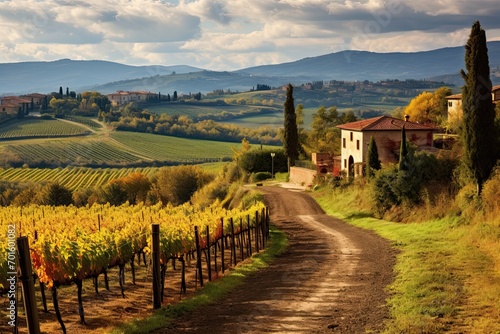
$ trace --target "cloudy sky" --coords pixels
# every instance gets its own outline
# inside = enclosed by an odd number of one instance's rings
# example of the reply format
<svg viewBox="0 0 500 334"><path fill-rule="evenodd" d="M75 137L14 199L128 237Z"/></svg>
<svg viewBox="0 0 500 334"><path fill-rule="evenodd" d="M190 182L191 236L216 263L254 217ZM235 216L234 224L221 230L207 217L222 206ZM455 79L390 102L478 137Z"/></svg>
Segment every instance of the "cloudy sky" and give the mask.
<svg viewBox="0 0 500 334"><path fill-rule="evenodd" d="M100 59L135 65L188 65L214 70L233 70L257 65L279 63L345 50L365 50L379 52L401 51L405 52L427 50L448 46L465 45L473 21L478 20L486 31L488 40L500 40L500 5L498 0L261 0L26 0L0 0L0 63L39 60L49 61L64 58L85 60Z"/></svg>

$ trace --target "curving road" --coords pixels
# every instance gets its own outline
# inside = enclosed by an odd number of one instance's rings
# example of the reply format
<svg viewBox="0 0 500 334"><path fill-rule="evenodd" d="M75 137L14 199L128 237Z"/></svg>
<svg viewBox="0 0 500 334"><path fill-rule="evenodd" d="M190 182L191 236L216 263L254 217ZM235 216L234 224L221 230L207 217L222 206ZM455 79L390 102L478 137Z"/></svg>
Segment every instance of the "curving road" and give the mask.
<svg viewBox="0 0 500 334"><path fill-rule="evenodd" d="M254 275L223 300L179 318L170 327L156 333L211 333L215 334L254 333L353 333L380 332L389 314L385 300L388 296L385 287L392 282L395 253L388 242L371 232L359 229L325 214L316 202L305 192L277 187L261 187L270 208L271 221L288 235L289 248L267 268Z"/></svg>

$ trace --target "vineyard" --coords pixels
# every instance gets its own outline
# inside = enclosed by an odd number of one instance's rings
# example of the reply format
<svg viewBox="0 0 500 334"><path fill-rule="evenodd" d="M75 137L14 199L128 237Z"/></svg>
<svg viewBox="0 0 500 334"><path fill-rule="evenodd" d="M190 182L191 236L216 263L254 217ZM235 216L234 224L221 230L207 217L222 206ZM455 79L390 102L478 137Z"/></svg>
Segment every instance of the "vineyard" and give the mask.
<svg viewBox="0 0 500 334"><path fill-rule="evenodd" d="M68 139L63 141L59 140L37 143L7 145L6 149L27 164L44 162L45 165L52 165L56 166L63 165L85 165L104 166L123 165L135 163L141 160L139 157L118 147L109 141L89 138L84 140Z"/></svg>
<svg viewBox="0 0 500 334"><path fill-rule="evenodd" d="M116 131L111 134L111 137L133 151L141 154L151 159L161 161L165 160L178 161L180 162L197 160L202 161L207 158L227 160L231 158L233 154L232 149L238 149L241 144L232 142L223 142L183 138L132 132L128 132Z"/></svg>
<svg viewBox="0 0 500 334"><path fill-rule="evenodd" d="M10 123L0 129L0 139L20 139L25 138L48 137L57 137L76 136L89 134L88 130L78 125L54 119L28 118L17 121L14 123Z"/></svg>
<svg viewBox="0 0 500 334"><path fill-rule="evenodd" d="M76 190L80 188L88 188L101 186L106 184L111 180L123 177L134 172L139 172L149 177L153 175L158 171L158 167L132 168L99 168L95 169L83 167L68 167L64 168L51 169L47 168L42 169L36 168L11 168L0 170L0 180L20 182L52 182L57 181L62 185L71 190Z"/></svg>
<svg viewBox="0 0 500 334"><path fill-rule="evenodd" d="M104 126L100 123L98 121L88 117L83 116L69 115L65 115L65 119L82 124L89 127L93 129L100 129Z"/></svg>
<svg viewBox="0 0 500 334"><path fill-rule="evenodd" d="M0 241L5 246L8 229L15 225L17 235L28 236L32 262L44 308L47 313L45 289L49 289L52 293L54 309L62 331L67 332L58 306L57 295L59 287L75 284L77 288L78 313L82 324L86 324L82 294L82 282L87 279L93 279L96 294L98 295L98 278L104 277L106 289L109 287L107 273L113 268L118 268L118 278L122 296L125 297L125 265L130 264L133 285L136 276L135 259L142 257L145 266L148 262L146 256L150 257L152 249L151 223L159 225L159 259L161 270L161 301L164 295L164 285L168 261L175 270L175 261L181 263L180 291L186 293L186 263L196 258L196 285L203 286L203 280L212 280L227 268L262 248L268 236L268 215L262 203L257 203L246 210L225 210L216 204L208 209L200 211L187 204L178 207L146 206L139 205L114 207L107 205L95 205L89 208L32 206L23 208L15 207L3 208L0 212ZM8 272L7 251L3 251L0 255L0 288L6 293ZM205 264L202 270L202 257Z"/></svg>
<svg viewBox="0 0 500 334"><path fill-rule="evenodd" d="M48 166L52 167L70 165L74 166L105 167L145 166L155 163L162 165L187 164L230 160L234 153L232 149L238 149L241 144L230 142L218 142L202 140L181 138L141 133L115 131L108 136L94 136L77 138L34 140L18 143L4 142L0 147L0 152L3 156L0 160L1 165L26 164L30 166Z"/></svg>

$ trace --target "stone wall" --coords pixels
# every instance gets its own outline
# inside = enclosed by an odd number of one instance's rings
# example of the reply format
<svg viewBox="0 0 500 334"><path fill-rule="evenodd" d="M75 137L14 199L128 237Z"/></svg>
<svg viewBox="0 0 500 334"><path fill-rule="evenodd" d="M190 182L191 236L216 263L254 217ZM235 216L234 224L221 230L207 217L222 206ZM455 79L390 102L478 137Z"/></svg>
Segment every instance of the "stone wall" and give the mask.
<svg viewBox="0 0 500 334"><path fill-rule="evenodd" d="M314 184L314 180L316 175L316 171L304 168L298 167L291 167L290 170L290 178L289 182L292 183L300 185L308 186L312 186Z"/></svg>

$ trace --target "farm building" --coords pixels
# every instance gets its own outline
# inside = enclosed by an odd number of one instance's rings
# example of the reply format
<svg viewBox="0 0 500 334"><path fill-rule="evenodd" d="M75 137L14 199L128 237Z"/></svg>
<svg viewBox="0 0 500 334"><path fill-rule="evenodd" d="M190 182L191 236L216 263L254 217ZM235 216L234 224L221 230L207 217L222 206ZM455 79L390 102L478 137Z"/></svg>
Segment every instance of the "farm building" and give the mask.
<svg viewBox="0 0 500 334"><path fill-rule="evenodd" d="M141 91L119 91L106 95L113 105L117 106L125 105L131 102L145 102L149 100L157 98L157 94L149 92Z"/></svg>
<svg viewBox="0 0 500 334"><path fill-rule="evenodd" d="M455 94L446 97L448 104L448 122L453 122L462 118L462 94ZM492 101L495 103L500 103L500 85L492 87Z"/></svg>
<svg viewBox="0 0 500 334"><path fill-rule="evenodd" d="M401 139L401 131L404 125L406 133L407 140L421 149L426 149L431 150L433 147L433 132L437 130L436 128L409 121L408 117L404 120L388 116L381 116L344 124L337 126L341 131L341 170L346 172L348 176L357 176L363 174L363 167L366 159L368 146L372 136L377 144L379 158L382 163L394 163L398 162Z"/></svg>

